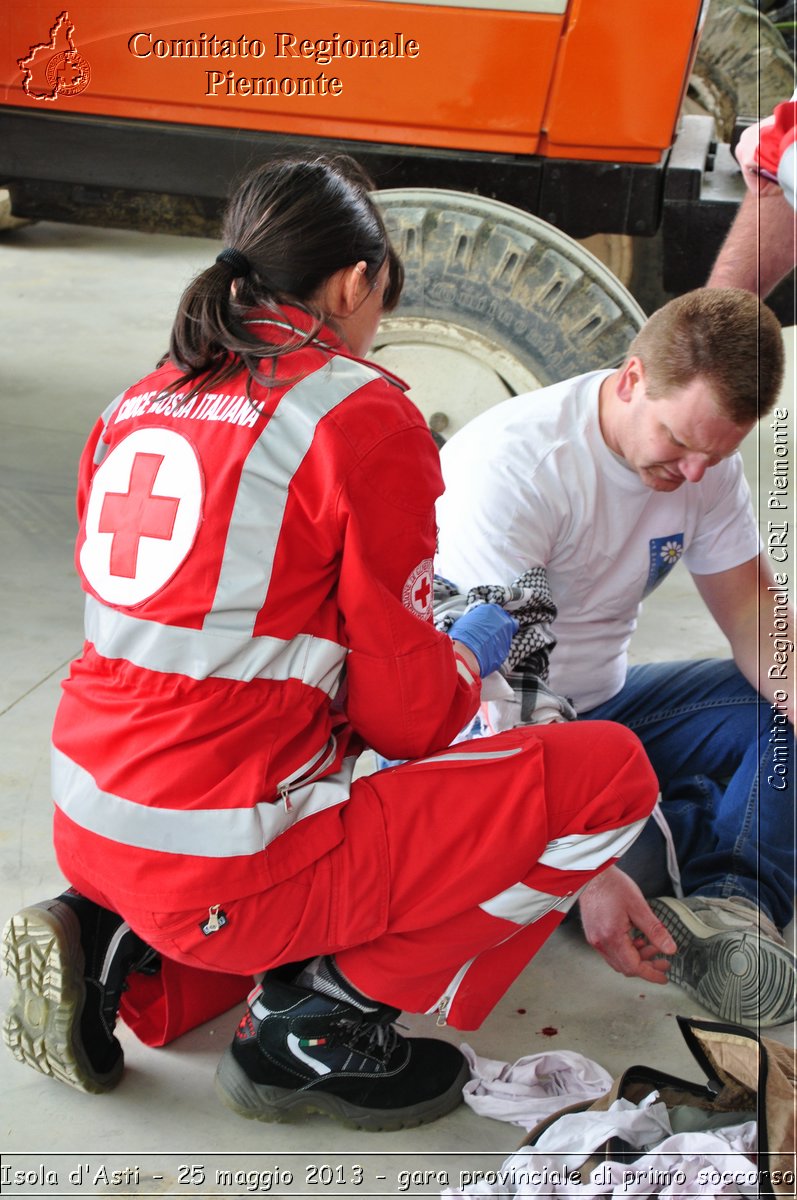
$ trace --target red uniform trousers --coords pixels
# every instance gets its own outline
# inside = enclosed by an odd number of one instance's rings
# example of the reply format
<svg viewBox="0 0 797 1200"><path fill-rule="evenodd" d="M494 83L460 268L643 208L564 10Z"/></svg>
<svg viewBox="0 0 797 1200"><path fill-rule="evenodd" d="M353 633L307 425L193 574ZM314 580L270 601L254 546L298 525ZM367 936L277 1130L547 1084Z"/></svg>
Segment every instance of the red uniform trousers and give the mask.
<svg viewBox="0 0 797 1200"><path fill-rule="evenodd" d="M122 1016L149 1042L163 1042L230 1007L251 986L251 976L279 964L333 952L344 975L366 995L410 1012L434 1012L458 1028L476 1028L562 919L586 883L622 855L640 831L655 802L658 784L639 741L628 729L606 721L515 729L488 739L458 744L426 759L404 764L355 781L344 809L345 838L331 852L292 879L254 896L218 900L227 923L205 935L208 912L123 912L133 928L168 960L160 977L133 976ZM81 891L114 909L113 897L98 896L86 881L72 880ZM163 1017L169 1017L165 1036L152 1033Z"/></svg>

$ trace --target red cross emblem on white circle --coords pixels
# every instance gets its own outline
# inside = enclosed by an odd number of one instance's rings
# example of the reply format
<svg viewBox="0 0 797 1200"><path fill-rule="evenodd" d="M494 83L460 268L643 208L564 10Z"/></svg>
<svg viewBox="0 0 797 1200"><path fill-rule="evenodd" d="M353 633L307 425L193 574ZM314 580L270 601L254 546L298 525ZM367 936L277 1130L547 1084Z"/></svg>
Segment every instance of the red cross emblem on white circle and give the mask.
<svg viewBox="0 0 797 1200"><path fill-rule="evenodd" d="M151 428L133 431L108 453L93 477L85 519L85 537L78 559L88 582L101 599L115 605L137 605L157 592L176 572L193 545L201 518L204 486L200 464L193 446L184 436L170 429Z"/></svg>
<svg viewBox="0 0 797 1200"><path fill-rule="evenodd" d="M423 618L428 619L432 611L433 595L433 560L429 558L424 560L412 571L403 588L402 595L402 600L405 606Z"/></svg>

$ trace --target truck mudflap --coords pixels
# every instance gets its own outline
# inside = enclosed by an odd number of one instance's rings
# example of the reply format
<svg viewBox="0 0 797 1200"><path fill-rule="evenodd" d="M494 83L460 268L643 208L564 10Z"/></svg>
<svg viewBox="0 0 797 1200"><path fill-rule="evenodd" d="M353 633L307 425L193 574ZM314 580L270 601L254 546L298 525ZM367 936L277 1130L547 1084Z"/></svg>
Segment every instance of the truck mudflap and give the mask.
<svg viewBox="0 0 797 1200"><path fill-rule="evenodd" d="M714 121L711 117L694 115L684 118L679 135L670 153L664 182L661 229L662 251L662 282L665 290L677 294L704 283L745 191L745 185L729 144L716 142Z"/></svg>

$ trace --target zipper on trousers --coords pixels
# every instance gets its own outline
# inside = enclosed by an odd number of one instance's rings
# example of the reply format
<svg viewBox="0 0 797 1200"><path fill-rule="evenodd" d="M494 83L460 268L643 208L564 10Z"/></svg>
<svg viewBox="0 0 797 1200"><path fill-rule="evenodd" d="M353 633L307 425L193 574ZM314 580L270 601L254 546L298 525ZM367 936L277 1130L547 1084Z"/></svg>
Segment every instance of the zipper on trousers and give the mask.
<svg viewBox="0 0 797 1200"><path fill-rule="evenodd" d="M473 956L459 969L444 993L436 1003L427 1011L427 1015L436 1014L436 1025L441 1027L446 1025L449 1011L466 974L480 955ZM535 916L535 920L528 924L533 924L542 917L546 915L564 901L574 895L572 891L563 896L552 897L551 903L541 912ZM493 949L509 941L530 926L525 925L514 930L507 936L487 949ZM577 895L584 889L579 889Z"/></svg>
<svg viewBox="0 0 797 1200"><path fill-rule="evenodd" d="M209 906L207 919L203 922L200 922L200 928L203 935L209 936L217 932L227 924L228 919L224 911L219 904Z"/></svg>
<svg viewBox="0 0 797 1200"><path fill-rule="evenodd" d="M457 972L448 986L445 992L431 1009L427 1010L429 1014L436 1014L436 1025L440 1027L447 1025L448 1013L465 975L475 960L476 956L472 956Z"/></svg>

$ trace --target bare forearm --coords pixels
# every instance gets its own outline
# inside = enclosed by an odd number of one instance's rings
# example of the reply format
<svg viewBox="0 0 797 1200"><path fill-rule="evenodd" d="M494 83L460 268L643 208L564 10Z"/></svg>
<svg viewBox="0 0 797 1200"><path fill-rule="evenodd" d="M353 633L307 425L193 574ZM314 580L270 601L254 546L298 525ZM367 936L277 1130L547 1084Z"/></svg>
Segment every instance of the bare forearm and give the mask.
<svg viewBox="0 0 797 1200"><path fill-rule="evenodd" d="M762 579L757 606L750 605L746 618L740 618L737 625L728 632L735 663L750 684L775 708L783 709L793 723L795 706L795 686L794 616L788 601L788 588L780 588L774 579Z"/></svg>
<svg viewBox="0 0 797 1200"><path fill-rule="evenodd" d="M747 192L744 197L707 282L709 287L739 287L766 297L795 265L795 213L780 192L764 195Z"/></svg>
<svg viewBox="0 0 797 1200"><path fill-rule="evenodd" d="M697 587L719 627L728 639L737 667L751 685L774 706L786 710L791 721L794 717L795 689L794 615L790 605L788 580L784 574L773 574L767 556L761 553L758 557L729 570L711 575L693 575Z"/></svg>
<svg viewBox="0 0 797 1200"><path fill-rule="evenodd" d="M787 679L790 674L788 662L782 664L773 658L773 647L770 639L766 639L766 635L763 630L760 647L754 642L734 648L734 660L740 671L754 688L773 705L791 709L793 702L793 689ZM792 644L788 639L779 640L778 645L786 647ZM778 655L785 653L789 661L792 656L791 652L778 650ZM784 669L785 676L769 674ZM783 701L784 694L788 697L788 701Z"/></svg>

